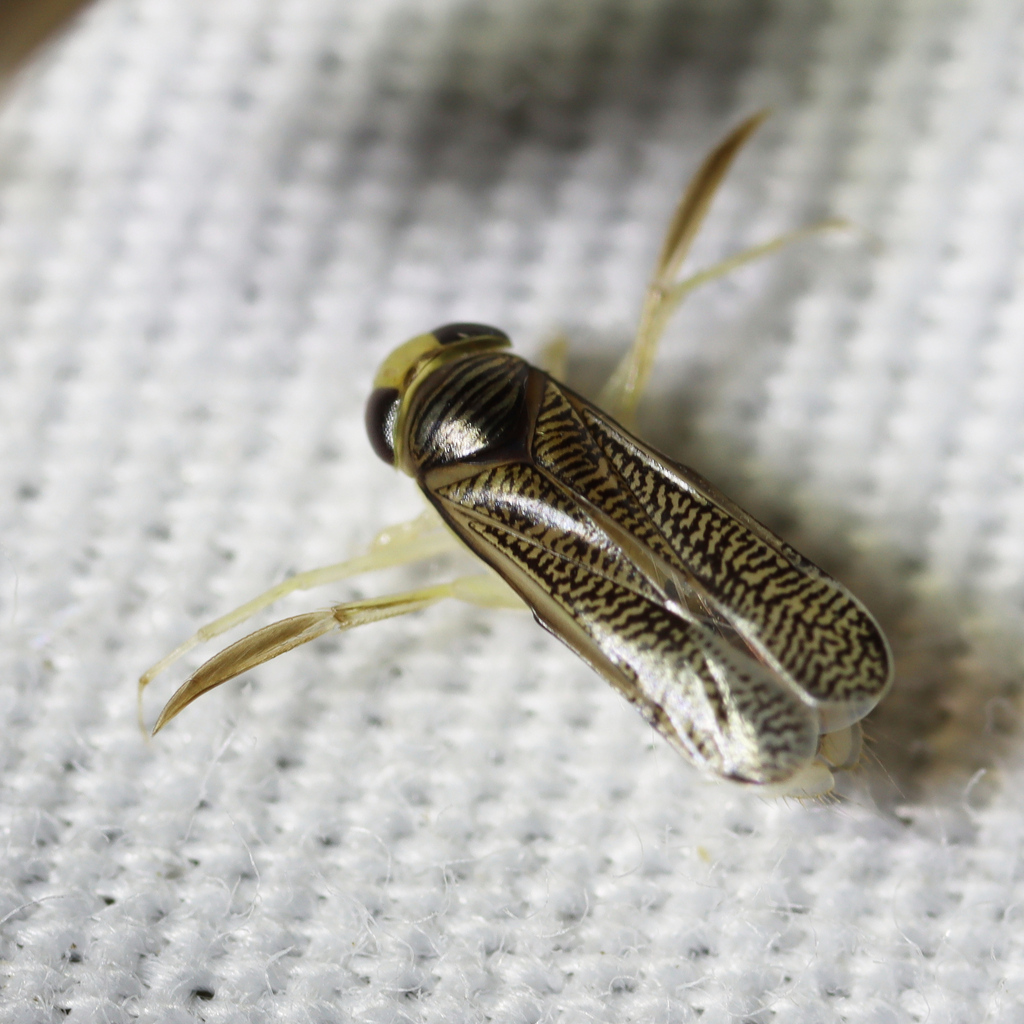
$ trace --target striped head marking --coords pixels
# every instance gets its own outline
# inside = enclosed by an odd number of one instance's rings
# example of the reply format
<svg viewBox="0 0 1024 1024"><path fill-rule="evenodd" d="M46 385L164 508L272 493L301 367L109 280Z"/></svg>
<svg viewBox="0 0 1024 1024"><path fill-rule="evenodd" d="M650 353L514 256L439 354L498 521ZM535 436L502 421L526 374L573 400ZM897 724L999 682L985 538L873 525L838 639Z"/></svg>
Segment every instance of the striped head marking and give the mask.
<svg viewBox="0 0 1024 1024"><path fill-rule="evenodd" d="M374 380L374 388L367 402L365 413L366 430L373 450L384 462L402 469L402 412L406 399L424 379L445 363L468 354L509 347L512 343L504 332L488 325L460 322L448 324L414 337L397 348L383 362Z"/></svg>

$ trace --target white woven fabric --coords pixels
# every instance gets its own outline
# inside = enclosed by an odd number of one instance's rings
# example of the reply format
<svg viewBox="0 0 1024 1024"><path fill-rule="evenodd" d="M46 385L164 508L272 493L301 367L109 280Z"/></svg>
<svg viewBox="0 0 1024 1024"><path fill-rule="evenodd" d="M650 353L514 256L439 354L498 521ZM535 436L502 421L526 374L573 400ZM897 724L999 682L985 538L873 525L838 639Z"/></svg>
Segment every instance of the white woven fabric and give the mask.
<svg viewBox="0 0 1024 1024"><path fill-rule="evenodd" d="M1018 707L1024 628L1024 5L1007 0L99 0L73 32L19 83L0 118L0 1022L661 1022L1013 1024L1024 1019L1024 831ZM362 434L362 409L376 365L401 340L454 318L498 323L528 355L559 329L575 341L570 380L591 390L627 341L667 215L699 158L739 117L768 104L775 111L730 176L697 248L700 263L831 213L849 217L855 229L793 248L699 293L672 326L642 423L656 445L698 469L854 588L880 616L898 652L898 686L868 724L869 760L830 803L775 802L699 779L608 687L524 616L449 605L310 645L201 700L147 747L135 723L137 674L199 626L285 576L356 553L383 526L417 513L415 487L376 460ZM280 615L440 577L454 566L442 560L282 601ZM200 652L149 696L150 718Z"/></svg>

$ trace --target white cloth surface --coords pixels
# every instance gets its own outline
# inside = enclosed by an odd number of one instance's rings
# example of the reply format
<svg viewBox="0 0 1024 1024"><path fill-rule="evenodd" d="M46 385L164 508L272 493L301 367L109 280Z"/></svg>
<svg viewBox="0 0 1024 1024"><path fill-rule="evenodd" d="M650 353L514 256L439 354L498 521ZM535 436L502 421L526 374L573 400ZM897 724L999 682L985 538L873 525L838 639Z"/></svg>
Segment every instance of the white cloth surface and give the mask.
<svg viewBox="0 0 1024 1024"><path fill-rule="evenodd" d="M659 1022L1013 1024L1024 1019L1024 881L1020 717L1024 584L1024 4L1005 0L103 0L16 85L0 118L0 1022ZM731 124L765 105L774 111L731 173L697 246L696 265L827 215L847 216L853 228L795 246L696 294L669 330L641 425L653 443L707 476L854 589L881 618L897 653L897 688L867 723L868 759L829 802L774 801L700 779L607 686L525 616L448 605L309 645L200 700L147 746L135 722L136 676L195 629L287 575L357 553L381 527L417 514L415 486L377 461L363 436L362 409L377 363L403 339L456 318L499 324L528 356L559 330L573 340L570 381L590 392L629 338L660 235L688 173ZM290 597L258 621L452 574L451 559ZM214 642L152 686L148 718Z"/></svg>

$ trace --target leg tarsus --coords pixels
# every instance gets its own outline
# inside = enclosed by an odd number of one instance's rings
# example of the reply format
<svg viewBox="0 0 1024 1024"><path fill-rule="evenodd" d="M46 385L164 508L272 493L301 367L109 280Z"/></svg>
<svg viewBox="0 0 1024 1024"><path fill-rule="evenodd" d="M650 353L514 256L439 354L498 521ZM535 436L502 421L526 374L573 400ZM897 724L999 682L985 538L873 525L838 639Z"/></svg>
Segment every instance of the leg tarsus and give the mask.
<svg viewBox="0 0 1024 1024"><path fill-rule="evenodd" d="M648 376L656 347L664 326L660 312L664 295L672 286L709 209L714 196L740 149L768 115L768 111L761 111L745 120L730 132L706 157L687 185L669 224L645 298L634 343L606 385L601 396L601 403L606 410L629 425Z"/></svg>
<svg viewBox="0 0 1024 1024"><path fill-rule="evenodd" d="M300 615L276 622L241 639L207 661L179 688L164 707L153 729L154 735L182 710L201 695L247 670L256 666L336 628L337 624L329 610Z"/></svg>
<svg viewBox="0 0 1024 1024"><path fill-rule="evenodd" d="M616 367L602 391L599 399L601 406L627 426L632 427L637 407L650 375L657 348L669 320L679 305L691 292L748 264L823 231L848 228L850 223L841 218L829 218L781 235L743 250L668 287L652 283L646 302L652 306L652 312L645 319L634 343Z"/></svg>
<svg viewBox="0 0 1024 1024"><path fill-rule="evenodd" d="M460 544L432 510L428 510L415 518L381 530L371 543L366 554L305 572L299 572L198 630L139 678L139 688L143 689L191 649L242 623L273 602L297 591L321 587L362 573L418 561L456 549Z"/></svg>
<svg viewBox="0 0 1024 1024"><path fill-rule="evenodd" d="M831 219L780 236L766 243L745 250L683 280L677 280L679 272L716 193L738 152L767 116L768 111L762 111L743 121L707 156L687 186L666 233L645 298L635 340L603 388L599 401L602 407L629 428L633 426L637 407L651 372L657 347L669 319L684 297L701 285L718 278L743 265L820 231L846 225L842 220Z"/></svg>
<svg viewBox="0 0 1024 1024"><path fill-rule="evenodd" d="M425 559L458 548L458 542L433 511L429 510L415 519L382 530L371 543L366 553L349 560L292 576L230 612L203 627L144 673L139 680L140 692L156 677L196 646L213 638L236 626L279 599L291 593L333 583L352 576Z"/></svg>
<svg viewBox="0 0 1024 1024"><path fill-rule="evenodd" d="M345 603L278 621L247 635L208 660L177 690L164 707L153 730L154 734L199 696L244 672L334 630L344 630L421 610L444 599L454 599L484 607L523 607L522 602L498 576L475 575L420 589L360 601ZM140 722L141 718L141 689L140 685Z"/></svg>

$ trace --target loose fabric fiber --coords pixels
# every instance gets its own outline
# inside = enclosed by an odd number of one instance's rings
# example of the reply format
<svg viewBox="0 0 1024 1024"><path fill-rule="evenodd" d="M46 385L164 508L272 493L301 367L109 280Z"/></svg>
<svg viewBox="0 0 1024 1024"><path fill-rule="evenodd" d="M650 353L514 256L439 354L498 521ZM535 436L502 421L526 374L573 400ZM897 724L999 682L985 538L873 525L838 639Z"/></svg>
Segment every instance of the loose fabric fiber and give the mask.
<svg viewBox="0 0 1024 1024"><path fill-rule="evenodd" d="M730 1024L1016 1024L1024 1019L1024 837L1021 685L1024 643L1024 5L1007 0L100 0L19 78L0 116L0 1024L244 1022ZM306 646L202 698L149 743L136 724L137 675L198 628L292 573L359 554L379 530L421 511L415 485L376 460L362 430L363 407L378 363L404 339L454 319L496 323L528 358L561 332L571 340L568 382L591 396L629 341L661 234L689 173L733 124L765 106L773 111L722 187L692 257L695 268L827 216L849 221L695 293L669 329L639 423L651 443L703 474L860 595L890 634L898 662L895 690L866 723L866 760L824 801L771 800L698 777L610 688L527 616L448 603ZM290 597L249 624L450 577L470 563L442 557ZM190 654L146 693L147 720L194 666L242 629Z"/></svg>

